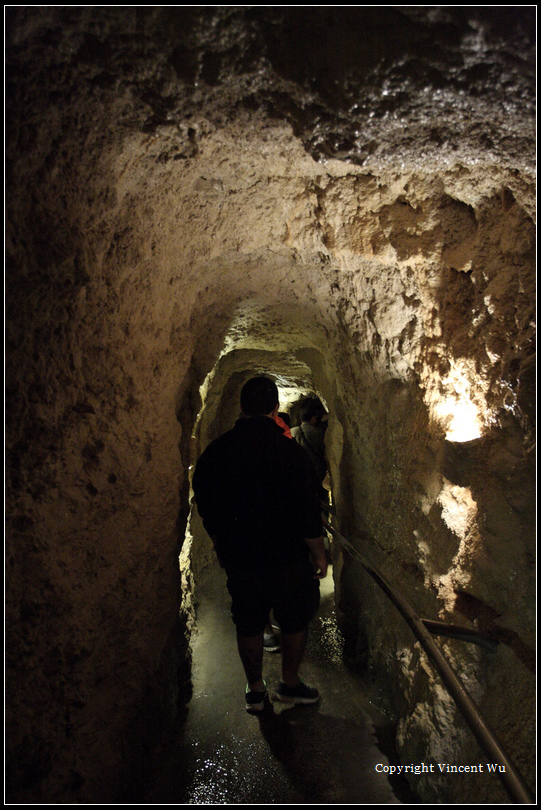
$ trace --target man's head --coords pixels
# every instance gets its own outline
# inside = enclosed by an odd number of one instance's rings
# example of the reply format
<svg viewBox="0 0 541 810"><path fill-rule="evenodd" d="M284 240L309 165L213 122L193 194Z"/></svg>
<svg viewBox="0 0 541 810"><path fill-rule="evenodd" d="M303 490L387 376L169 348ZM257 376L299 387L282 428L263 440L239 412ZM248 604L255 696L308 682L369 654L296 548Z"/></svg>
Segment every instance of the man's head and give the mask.
<svg viewBox="0 0 541 810"><path fill-rule="evenodd" d="M243 387L241 391L240 402L243 414L247 416L262 415L270 415L277 408L279 399L278 389L273 380L263 376L251 378Z"/></svg>
<svg viewBox="0 0 541 810"><path fill-rule="evenodd" d="M301 422L307 422L313 425L317 423L318 419L321 415L322 409L313 404L309 404L304 406L301 410Z"/></svg>

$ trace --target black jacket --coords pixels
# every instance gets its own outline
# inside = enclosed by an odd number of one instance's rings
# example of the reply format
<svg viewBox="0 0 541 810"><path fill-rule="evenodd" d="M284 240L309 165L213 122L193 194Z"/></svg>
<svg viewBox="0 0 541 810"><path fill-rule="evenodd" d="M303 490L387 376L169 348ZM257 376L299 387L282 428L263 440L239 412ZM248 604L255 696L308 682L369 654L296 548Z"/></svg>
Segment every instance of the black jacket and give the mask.
<svg viewBox="0 0 541 810"><path fill-rule="evenodd" d="M192 483L197 506L207 532L216 539L217 550L223 565L238 568L280 567L309 553L304 538L317 538L323 533L318 493L318 482L308 455L295 441L284 436L282 429L267 415L238 419L235 427L210 444L197 462Z"/></svg>

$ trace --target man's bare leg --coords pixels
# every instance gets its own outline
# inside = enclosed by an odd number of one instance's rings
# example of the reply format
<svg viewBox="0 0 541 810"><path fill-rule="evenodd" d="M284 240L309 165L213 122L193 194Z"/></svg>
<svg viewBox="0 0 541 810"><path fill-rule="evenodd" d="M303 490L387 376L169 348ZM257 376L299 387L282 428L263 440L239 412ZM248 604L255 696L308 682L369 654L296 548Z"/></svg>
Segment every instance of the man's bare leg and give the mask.
<svg viewBox="0 0 541 810"><path fill-rule="evenodd" d="M282 680L288 686L297 686L300 680L298 673L305 649L307 637L307 631L306 629L298 633L292 634L282 633Z"/></svg>
<svg viewBox="0 0 541 810"><path fill-rule="evenodd" d="M266 687L262 677L263 645L263 633L254 636L248 637L241 636L237 634L237 644L240 657L244 668L250 691L264 692Z"/></svg>

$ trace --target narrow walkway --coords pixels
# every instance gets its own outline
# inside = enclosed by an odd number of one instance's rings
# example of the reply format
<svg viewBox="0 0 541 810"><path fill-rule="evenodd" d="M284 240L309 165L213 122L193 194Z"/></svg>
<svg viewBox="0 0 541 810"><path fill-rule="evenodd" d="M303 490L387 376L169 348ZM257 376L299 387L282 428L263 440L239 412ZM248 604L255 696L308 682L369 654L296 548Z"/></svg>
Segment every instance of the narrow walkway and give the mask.
<svg viewBox="0 0 541 810"><path fill-rule="evenodd" d="M323 699L317 706L293 707L273 702L262 717L245 712L243 695L245 680L238 656L223 571L216 565L209 570L197 590L197 633L193 641L193 694L186 722L150 796L145 803L168 804L409 804L417 802L404 783L391 783L386 775L375 771L376 764L388 765L389 761L378 746L374 724L366 712L367 700L359 678L347 670L342 660L342 644L335 620L332 571L322 584L322 599L318 615L311 626L309 642L301 673L306 681L320 690ZM265 678L270 689L277 683L280 672L280 653L265 653Z"/></svg>

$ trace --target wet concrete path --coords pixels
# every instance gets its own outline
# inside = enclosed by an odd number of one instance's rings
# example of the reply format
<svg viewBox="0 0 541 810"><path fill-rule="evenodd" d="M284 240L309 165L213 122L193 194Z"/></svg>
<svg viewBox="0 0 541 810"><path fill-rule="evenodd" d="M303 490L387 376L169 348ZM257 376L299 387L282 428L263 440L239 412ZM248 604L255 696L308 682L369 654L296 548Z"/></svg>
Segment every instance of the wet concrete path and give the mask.
<svg viewBox="0 0 541 810"><path fill-rule="evenodd" d="M309 640L301 674L305 681L319 689L322 699L316 706L291 706L271 702L261 717L247 714L244 705L245 678L238 656L223 571L216 565L207 571L197 589L197 631L193 640L193 693L186 722L166 760L152 792L145 803L176 804L406 804L417 802L404 783L391 784L386 774L375 771L378 764L386 765L390 762L378 745L374 720L367 713L368 699L360 678L346 668L343 661L341 636L336 626L332 574L322 583L322 597L319 611L311 626ZM264 675L270 692L280 677L280 653L265 653Z"/></svg>

